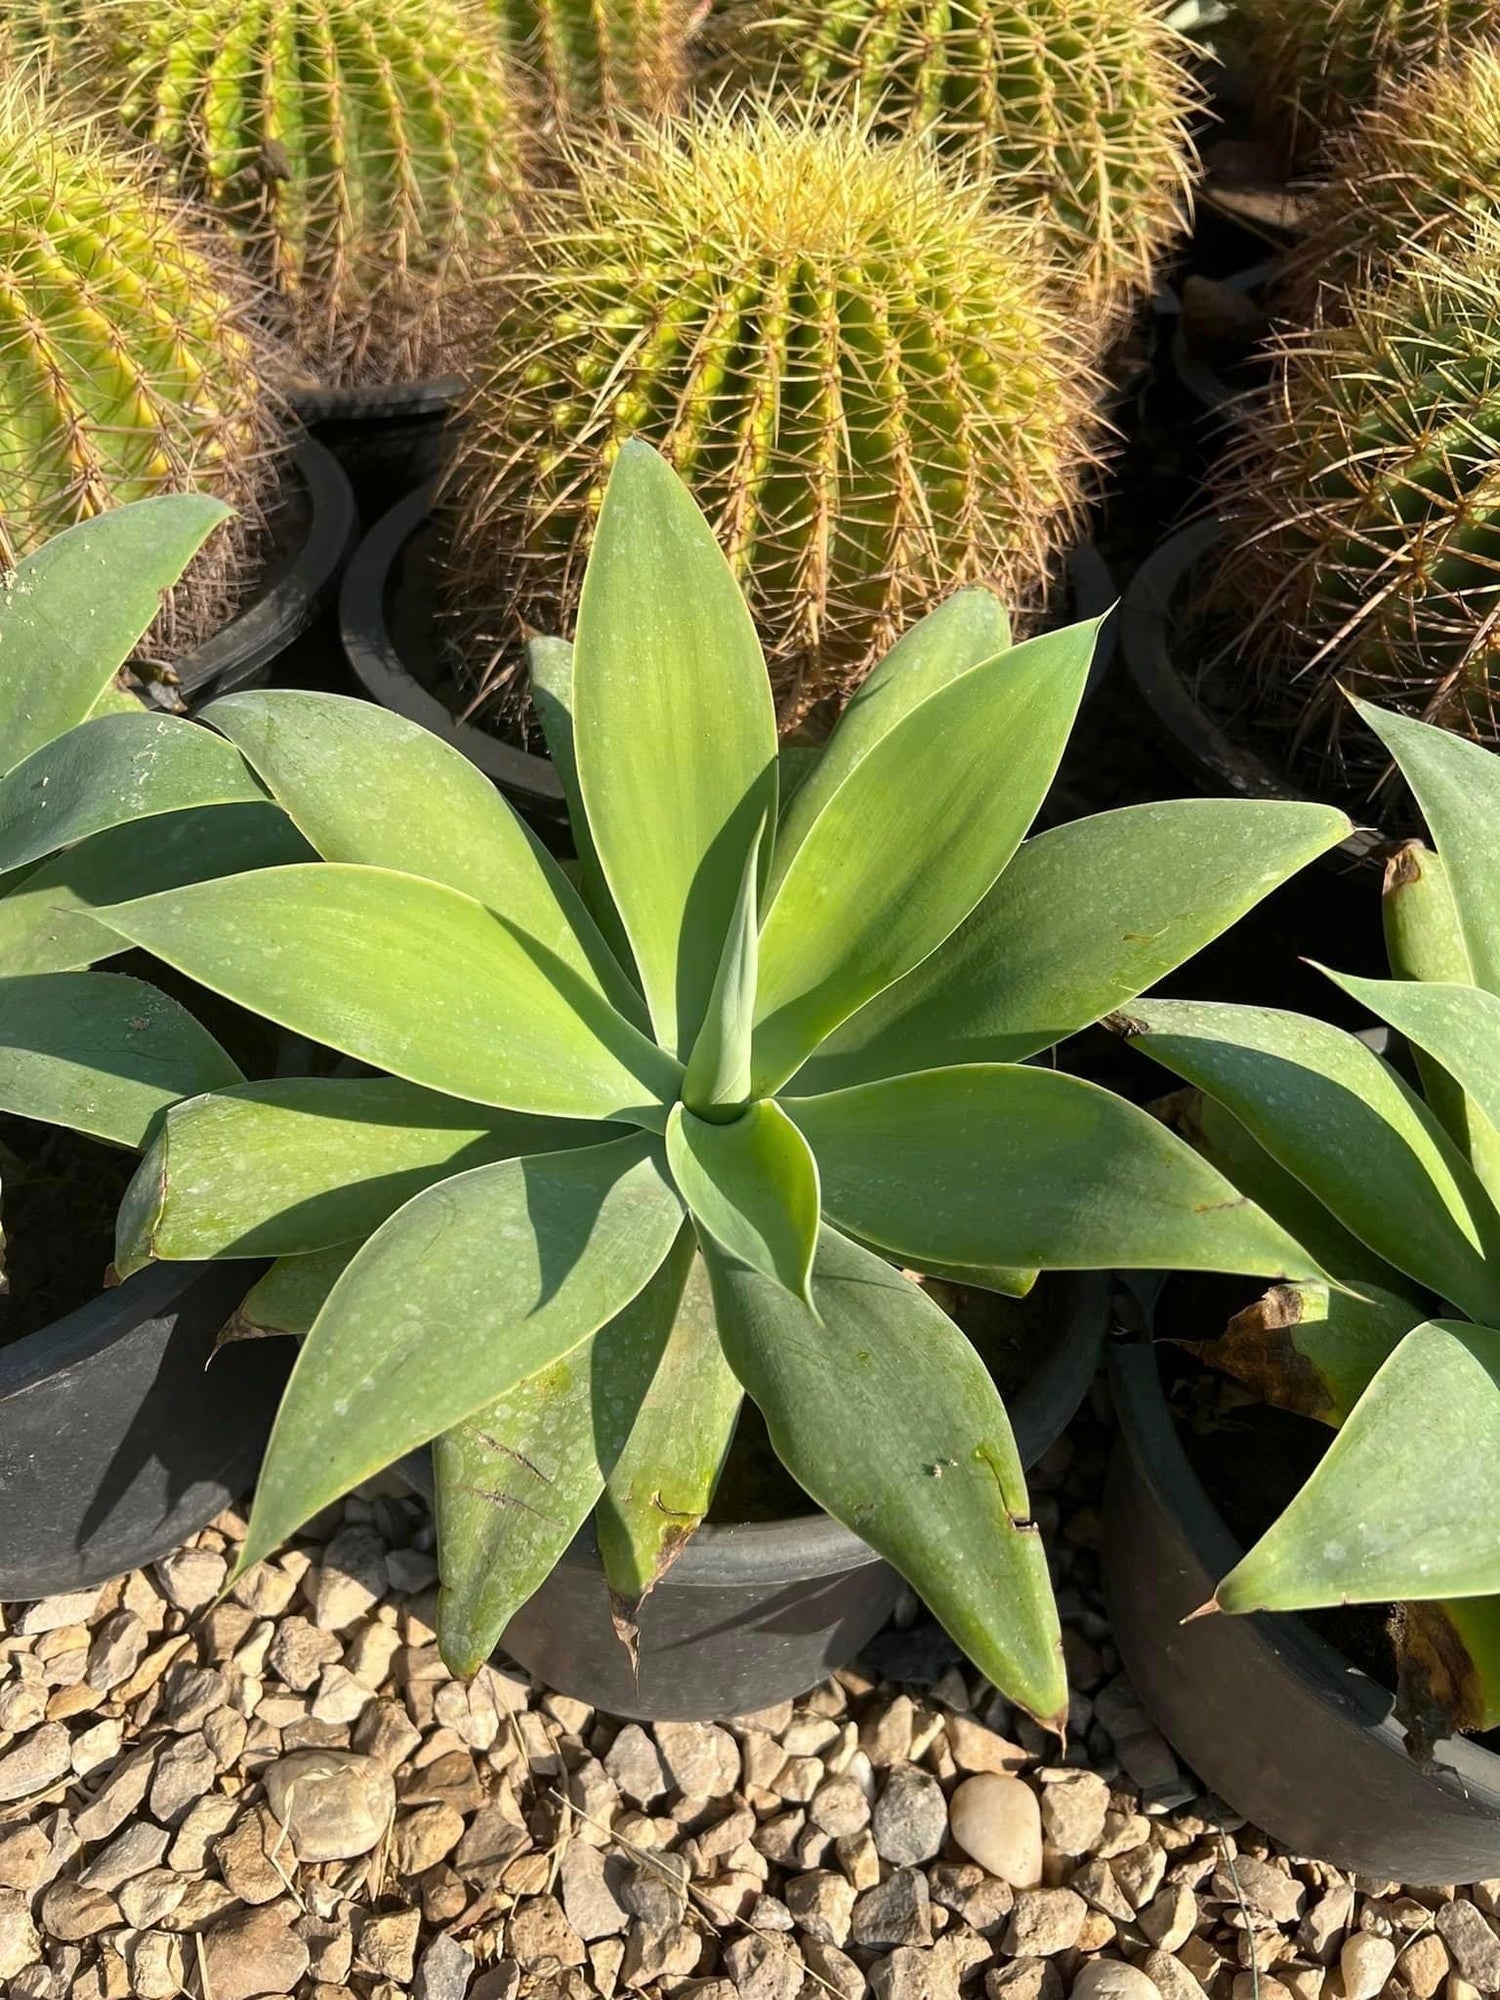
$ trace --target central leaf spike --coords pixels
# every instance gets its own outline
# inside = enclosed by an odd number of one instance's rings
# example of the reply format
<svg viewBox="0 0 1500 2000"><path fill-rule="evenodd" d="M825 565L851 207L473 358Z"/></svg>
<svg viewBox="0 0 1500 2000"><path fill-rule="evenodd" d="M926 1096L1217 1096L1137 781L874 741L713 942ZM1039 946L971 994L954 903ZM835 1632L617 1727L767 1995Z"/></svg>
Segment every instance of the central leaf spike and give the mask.
<svg viewBox="0 0 1500 2000"><path fill-rule="evenodd" d="M758 970L758 879L767 823L764 815L749 846L704 1021L689 1058L682 1089L682 1102L694 1115L712 1123L729 1123L743 1116L751 1103L751 1048Z"/></svg>

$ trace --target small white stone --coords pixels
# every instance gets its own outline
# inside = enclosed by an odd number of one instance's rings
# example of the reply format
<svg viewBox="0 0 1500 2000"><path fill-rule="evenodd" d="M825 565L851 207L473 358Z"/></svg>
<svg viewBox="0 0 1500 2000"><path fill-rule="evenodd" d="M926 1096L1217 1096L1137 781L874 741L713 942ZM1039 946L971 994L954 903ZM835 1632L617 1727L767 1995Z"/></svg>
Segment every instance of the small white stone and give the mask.
<svg viewBox="0 0 1500 2000"><path fill-rule="evenodd" d="M1043 1866L1041 1816L1036 1794L1020 1778L993 1773L980 1773L961 1782L949 1803L950 1828L956 1844L985 1870L1017 1888L1033 1888L1041 1882Z"/></svg>
<svg viewBox="0 0 1500 2000"><path fill-rule="evenodd" d="M215 1551L190 1547L177 1550L157 1562L155 1569L158 1580L169 1602L180 1609L191 1611L207 1605L223 1585L227 1572L225 1557Z"/></svg>
<svg viewBox="0 0 1500 2000"><path fill-rule="evenodd" d="M1345 1941L1340 1952L1339 1965L1344 1991L1344 2000L1374 2000L1382 1991L1394 1968L1396 1953L1393 1941L1367 1932L1356 1932Z"/></svg>
<svg viewBox="0 0 1500 2000"><path fill-rule="evenodd" d="M1072 2000L1160 2000L1159 1990L1145 1973L1121 1960L1099 1957L1086 1962L1075 1976L1071 1990Z"/></svg>

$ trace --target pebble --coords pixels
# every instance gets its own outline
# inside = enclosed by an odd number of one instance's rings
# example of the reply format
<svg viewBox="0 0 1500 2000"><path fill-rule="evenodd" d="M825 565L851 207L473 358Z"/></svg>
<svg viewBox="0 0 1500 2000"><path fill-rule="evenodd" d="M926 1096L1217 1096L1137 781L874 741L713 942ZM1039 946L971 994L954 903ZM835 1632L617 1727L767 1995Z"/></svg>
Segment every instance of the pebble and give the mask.
<svg viewBox="0 0 1500 2000"><path fill-rule="evenodd" d="M1162 1889L1139 1913L1140 1927L1153 1944L1166 1953L1175 1952L1193 1932L1198 1920L1198 1901L1184 1884L1173 1884Z"/></svg>
<svg viewBox="0 0 1500 2000"><path fill-rule="evenodd" d="M259 2000L259 1996L291 1994L308 1970L310 1955L306 1942L292 1929L293 1906L289 1901L225 1914L207 1927L201 1936L207 1989L215 2000Z"/></svg>
<svg viewBox="0 0 1500 2000"><path fill-rule="evenodd" d="M609 1854L578 1840L572 1840L564 1853L560 1874L563 1909L568 1922L580 1938L587 1942L622 1932L628 1920L626 1910L616 1896L615 1887L628 1868L622 1856Z"/></svg>
<svg viewBox="0 0 1500 2000"><path fill-rule="evenodd" d="M355 1967L404 1986L413 1976L417 1943L421 1924L421 1912L416 1907L367 1916L358 1930L354 1958Z"/></svg>
<svg viewBox="0 0 1500 2000"><path fill-rule="evenodd" d="M159 1560L155 1566L155 1575L168 1602L183 1611L195 1611L209 1604L224 1584L228 1566L222 1554L206 1548L184 1547Z"/></svg>
<svg viewBox="0 0 1500 2000"><path fill-rule="evenodd" d="M439 1933L423 1953L417 1967L412 1989L412 2000L465 2000L475 1967L475 1958L472 1950L450 1934Z"/></svg>
<svg viewBox="0 0 1500 2000"><path fill-rule="evenodd" d="M1042 1788L1040 1808L1044 1841L1051 1851L1071 1858L1092 1853L1102 1834L1110 1803L1109 1788L1095 1772L1084 1770L1069 1770L1050 1775Z"/></svg>
<svg viewBox="0 0 1500 2000"><path fill-rule="evenodd" d="M1083 1898L1069 1888L1022 1889L1015 1897L1010 1920L1004 1935L1004 1951L1013 1956L1048 1957L1073 1948L1078 1943L1088 1908Z"/></svg>
<svg viewBox="0 0 1500 2000"><path fill-rule="evenodd" d="M0 1979L12 1979L41 1957L41 1942L31 1916L28 1897L17 1888L0 1889Z"/></svg>
<svg viewBox="0 0 1500 2000"><path fill-rule="evenodd" d="M101 1597L96 1587L82 1591L57 1595L32 1602L21 1610L13 1628L20 1636L36 1636L48 1634L71 1627L88 1625Z"/></svg>
<svg viewBox="0 0 1500 2000"><path fill-rule="evenodd" d="M871 1830L879 1857L899 1868L919 1864L937 1856L948 1829L948 1805L941 1787L933 1776L910 1764L891 1771L872 1813Z"/></svg>
<svg viewBox="0 0 1500 2000"><path fill-rule="evenodd" d="M913 1867L895 1870L885 1881L861 1894L853 1906L850 1933L857 1945L888 1948L903 1944L927 1944L932 1939L930 1901L925 1875Z"/></svg>
<svg viewBox="0 0 1500 2000"><path fill-rule="evenodd" d="M954 1841L964 1852L992 1874L1020 1889L1039 1885L1043 1870L1041 1814L1036 1794L1021 1778L983 1772L962 1781L949 1801L949 1823Z"/></svg>
<svg viewBox="0 0 1500 2000"><path fill-rule="evenodd" d="M1071 1989L1071 2000L1161 2000L1158 1990L1146 1973L1124 1961L1103 1956L1087 1961L1076 1974Z"/></svg>
<svg viewBox="0 0 1500 2000"><path fill-rule="evenodd" d="M21 1799L50 1788L67 1775L71 1768L71 1744L68 1730L60 1723L53 1722L36 1729L0 1757L0 1803Z"/></svg>
<svg viewBox="0 0 1500 2000"><path fill-rule="evenodd" d="M730 1795L741 1780L741 1759L739 1747L727 1730L710 1723L656 1723L654 1733L659 1752L672 1785L687 1797L712 1801Z"/></svg>
<svg viewBox="0 0 1500 2000"><path fill-rule="evenodd" d="M157 1758L149 1792L149 1809L158 1820L174 1826L185 1817L192 1804L210 1790L217 1775L217 1762L202 1733L194 1732L169 1741Z"/></svg>
<svg viewBox="0 0 1500 2000"><path fill-rule="evenodd" d="M665 1794L669 1788L666 1768L653 1740L639 1724L629 1723L619 1734L604 1759L606 1773L623 1797L640 1806L648 1805Z"/></svg>
<svg viewBox="0 0 1500 2000"><path fill-rule="evenodd" d="M842 1947L849 1937L857 1893L853 1885L841 1874L826 1870L816 1870L794 1878L787 1884L785 1905L795 1926L809 1937L827 1945Z"/></svg>
<svg viewBox="0 0 1500 2000"><path fill-rule="evenodd" d="M342 1528L326 1546L316 1588L313 1622L324 1633L341 1632L370 1611L389 1586L386 1544L379 1534L358 1524Z"/></svg>
<svg viewBox="0 0 1500 2000"><path fill-rule="evenodd" d="M1344 1941L1339 1957L1339 1969L1345 2000L1374 2000L1382 1991L1394 1968L1396 1953L1393 1943L1384 1937L1361 1931L1353 1934Z"/></svg>
<svg viewBox="0 0 1500 2000"><path fill-rule="evenodd" d="M1484 1992L1500 1992L1500 1940L1487 1920L1471 1902L1455 1900L1441 1905L1436 1914L1437 1929L1450 1954L1459 1975Z"/></svg>
<svg viewBox="0 0 1500 2000"><path fill-rule="evenodd" d="M302 1750L275 1761L263 1773L267 1801L275 1818L287 1828L298 1861L329 1861L356 1858L371 1851L382 1838L393 1816L396 1792L390 1773L370 1756L335 1750Z"/></svg>

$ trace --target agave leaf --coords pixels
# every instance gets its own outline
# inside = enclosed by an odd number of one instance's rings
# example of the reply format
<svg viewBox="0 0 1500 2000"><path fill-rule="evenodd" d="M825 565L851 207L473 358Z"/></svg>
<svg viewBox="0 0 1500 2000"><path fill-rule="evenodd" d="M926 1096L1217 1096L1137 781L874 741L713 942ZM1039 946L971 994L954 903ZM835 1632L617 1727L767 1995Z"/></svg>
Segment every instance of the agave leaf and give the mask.
<svg viewBox="0 0 1500 2000"><path fill-rule="evenodd" d="M721 1348L708 1277L700 1257L694 1256L666 1347L626 1442L609 1473L595 1513L599 1549L619 1625L627 1634L640 1604L684 1548L708 1510L733 1436L743 1394Z"/></svg>
<svg viewBox="0 0 1500 2000"><path fill-rule="evenodd" d="M322 863L263 870L198 884L101 910L98 919L202 983L290 1029L413 1082L479 1103L564 1117L664 1119L658 1105L677 1094L678 1067L553 954L474 900L441 884L375 867Z"/></svg>
<svg viewBox="0 0 1500 2000"><path fill-rule="evenodd" d="M335 1283L361 1246L357 1241L301 1255L278 1258L250 1290L224 1331L222 1339L274 1334L305 1335L310 1331Z"/></svg>
<svg viewBox="0 0 1500 2000"><path fill-rule="evenodd" d="M776 731L768 678L754 626L728 563L685 486L650 446L631 441L620 451L605 494L581 593L573 662L573 721L579 785L600 864L631 942L660 1045L685 1060L702 1025L734 910L745 851L759 823L776 819Z"/></svg>
<svg viewBox="0 0 1500 2000"><path fill-rule="evenodd" d="M1490 1595L1500 1591L1500 1543L1493 1530L1500 1507L1500 1332L1463 1321L1425 1322L1409 1332L1380 1369L1301 1491L1219 1587L1216 1601L1225 1611L1294 1610L1341 1604Z"/></svg>
<svg viewBox="0 0 1500 2000"><path fill-rule="evenodd" d="M1400 1606L1393 1624L1398 1676L1397 1714L1407 1725L1409 1746L1418 1757L1429 1754L1433 1745L1460 1732L1484 1732L1500 1724L1500 1597L1483 1596L1428 1603L1408 1603Z"/></svg>
<svg viewBox="0 0 1500 2000"><path fill-rule="evenodd" d="M640 996L621 970L562 870L478 768L439 736L374 703L323 693L282 689L230 695L210 705L203 717L231 740L325 861L371 865L422 877L460 891L493 911L643 1027Z"/></svg>
<svg viewBox="0 0 1500 2000"><path fill-rule="evenodd" d="M1130 807L1062 825L1024 843L991 890L943 945L844 1022L796 1076L799 1094L812 1094L872 1079L965 1062L1018 1062L1100 1019L1154 985L1350 829L1345 815L1315 804L1202 799Z"/></svg>
<svg viewBox="0 0 1500 2000"><path fill-rule="evenodd" d="M659 1368L694 1253L691 1231L684 1229L668 1258L638 1296L595 1335L440 1437L434 1447L439 1566L438 1641L443 1658L455 1673L471 1675L497 1645L509 1621L552 1571L597 1501Z"/></svg>
<svg viewBox="0 0 1500 2000"><path fill-rule="evenodd" d="M0 979L0 1111L64 1126L128 1147L143 1146L164 1110L181 1096L241 1083L241 1073L216 1041L178 1003L141 981L115 974L74 972Z"/></svg>
<svg viewBox="0 0 1500 2000"><path fill-rule="evenodd" d="M777 1455L816 1502L873 1546L907 1578L968 1656L1004 1693L1050 1727L1062 1728L1068 1695L1057 1622L1040 1534L1030 1516L1024 1476L1005 1409L989 1375L965 1337L921 1291L878 1258L825 1227L813 1275L821 1320L776 1284L710 1247L705 1251L725 1355L762 1411Z"/></svg>
<svg viewBox="0 0 1500 2000"><path fill-rule="evenodd" d="M751 1092L751 1055L758 966L758 925L756 885L765 830L763 823L746 852L739 891L704 1019L688 1062L683 1083L683 1101L691 1111L711 1119L747 1105Z"/></svg>
<svg viewBox="0 0 1500 2000"><path fill-rule="evenodd" d="M617 1135L606 1126L483 1109L392 1077L358 1079L303 1077L250 1083L178 1104L169 1112L121 1204L115 1265L123 1277L150 1261L297 1255L363 1239L422 1188L483 1163L603 1142Z"/></svg>
<svg viewBox="0 0 1500 2000"><path fill-rule="evenodd" d="M32 867L9 890L0 882L0 968L7 974L59 971L85 967L127 949L123 938L95 920L90 911L127 896L142 896L221 875L312 859L311 850L286 815L270 802L197 808L110 828Z"/></svg>
<svg viewBox="0 0 1500 2000"><path fill-rule="evenodd" d="M1333 982L1393 1028L1458 1088L1494 1132L1500 1117L1500 996L1472 984L1446 984L1364 978L1319 967Z"/></svg>
<svg viewBox="0 0 1500 2000"><path fill-rule="evenodd" d="M124 506L62 532L16 566L0 589L0 658L0 773L8 770L88 717L156 616L162 601L215 526L229 517L231 509L204 494L162 495Z"/></svg>
<svg viewBox="0 0 1500 2000"><path fill-rule="evenodd" d="M573 725L573 644L561 638L538 635L526 642L531 695L566 802L584 899L617 962L634 981L638 979L630 943L611 896L592 837L579 788Z"/></svg>
<svg viewBox="0 0 1500 2000"><path fill-rule="evenodd" d="M339 1278L302 1348L274 1425L240 1562L242 1572L350 1487L467 1417L578 1346L636 1297L663 1262L682 1225L682 1206L663 1175L659 1141L635 1133L601 1146L507 1161L472 1169L420 1192L375 1232Z"/></svg>
<svg viewBox="0 0 1500 2000"><path fill-rule="evenodd" d="M1473 972L1447 875L1439 856L1420 842L1410 840L1387 862L1381 907L1386 945L1392 971L1398 979L1473 985ZM1414 1051L1426 1101L1472 1163L1479 1167L1470 1141L1468 1108L1461 1088L1423 1049ZM1482 1174L1493 1193L1495 1184Z"/></svg>
<svg viewBox="0 0 1500 2000"><path fill-rule="evenodd" d="M842 1021L939 946L985 895L1012 857L1052 780L1082 692L1097 635L1094 623L1043 635L949 682L887 731L853 767L809 828L763 920L755 1045L756 1095L770 1095ZM953 757L954 742L990 745L990 755Z"/></svg>
<svg viewBox="0 0 1500 2000"><path fill-rule="evenodd" d="M86 722L40 748L0 780L0 870L10 871L108 828L192 807L263 802L263 795L236 751L196 723L142 710Z"/></svg>
<svg viewBox="0 0 1500 2000"><path fill-rule="evenodd" d="M1314 1274L1313 1260L1285 1231L1147 1113L1102 1089L1062 1073L1020 1065L976 1065L894 1078L819 1097L783 1100L818 1160L826 1216L887 1254L953 1265L1061 1269L1132 1267L1235 1271L1272 1276Z"/></svg>
<svg viewBox="0 0 1500 2000"><path fill-rule="evenodd" d="M1372 1285L1395 1297L1412 1288L1409 1280L1348 1231L1315 1194L1267 1152L1220 1102L1188 1087L1152 1107L1236 1188L1274 1218L1310 1254L1319 1268L1339 1282L1366 1292Z"/></svg>
<svg viewBox="0 0 1500 2000"><path fill-rule="evenodd" d="M673 1177L694 1218L724 1249L810 1305L809 1283L819 1228L819 1169L803 1135L777 1103L762 1099L731 1123L715 1123L699 1118L679 1103L672 1108L667 1127L667 1156Z"/></svg>
<svg viewBox="0 0 1500 2000"><path fill-rule="evenodd" d="M976 1289L996 1291L1011 1297L1024 1298L1033 1290L1041 1274L1039 1270L996 1265L966 1265L945 1263L912 1256L902 1256L899 1261L902 1269L910 1274L941 1279L947 1282ZM864 1242L861 1246L883 1255L877 1245ZM862 1242L853 1232L846 1231L854 1242Z"/></svg>
<svg viewBox="0 0 1500 2000"><path fill-rule="evenodd" d="M1403 1337L1425 1318L1421 1308L1402 1298L1368 1289L1361 1297L1314 1279L1278 1285L1232 1318L1223 1334L1204 1342L1184 1343L1203 1359L1253 1389L1263 1401L1337 1427L1342 1424L1378 1370Z"/></svg>
<svg viewBox="0 0 1500 2000"><path fill-rule="evenodd" d="M986 588L970 588L954 594L905 633L854 692L822 752L796 790L795 802L784 806L767 894L773 895L813 822L856 764L910 711L951 680L1009 650L1012 642L1009 616L1000 600Z"/></svg>
<svg viewBox="0 0 1500 2000"><path fill-rule="evenodd" d="M1221 1101L1270 1155L1314 1193L1344 1227L1411 1279L1478 1317L1500 1308L1500 1270L1487 1262L1487 1245L1497 1231L1496 1217L1476 1176L1426 1106L1387 1063L1355 1036L1331 1024L1275 1010L1186 1002L1144 1001L1132 1008L1126 1028L1135 1043L1168 1068Z"/></svg>
<svg viewBox="0 0 1500 2000"><path fill-rule="evenodd" d="M1457 912L1473 979L1493 993L1500 993L1500 873L1494 862L1500 847L1500 759L1484 748L1447 730L1354 699L1353 706L1390 751L1412 791L1436 843Z"/></svg>

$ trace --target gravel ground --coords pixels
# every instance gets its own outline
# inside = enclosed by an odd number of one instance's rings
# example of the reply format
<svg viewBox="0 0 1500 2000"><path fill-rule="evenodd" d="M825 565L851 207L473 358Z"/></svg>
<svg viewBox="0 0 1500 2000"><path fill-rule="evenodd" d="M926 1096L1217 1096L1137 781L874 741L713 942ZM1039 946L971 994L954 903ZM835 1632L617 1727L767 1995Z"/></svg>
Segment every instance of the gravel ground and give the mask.
<svg viewBox="0 0 1500 2000"><path fill-rule="evenodd" d="M263 1994L334 2000L586 2000L639 1993L656 2000L1120 2000L1465 2000L1500 1989L1500 1882L1418 1893L1287 1856L1183 1775L1120 1675L1097 1593L1093 1546L1105 1434L1088 1413L1033 1476L1036 1507L1054 1547L1074 1695L1068 1761L965 1666L916 1609L859 1664L796 1702L723 1725L623 1723L506 1670L486 1669L467 1687L448 1676L434 1648L431 1526L422 1507L385 1482L363 1489L212 1608L244 1520L229 1512L171 1558L100 1589L9 1609L0 1623L0 1987L9 2000L250 2000Z"/></svg>

